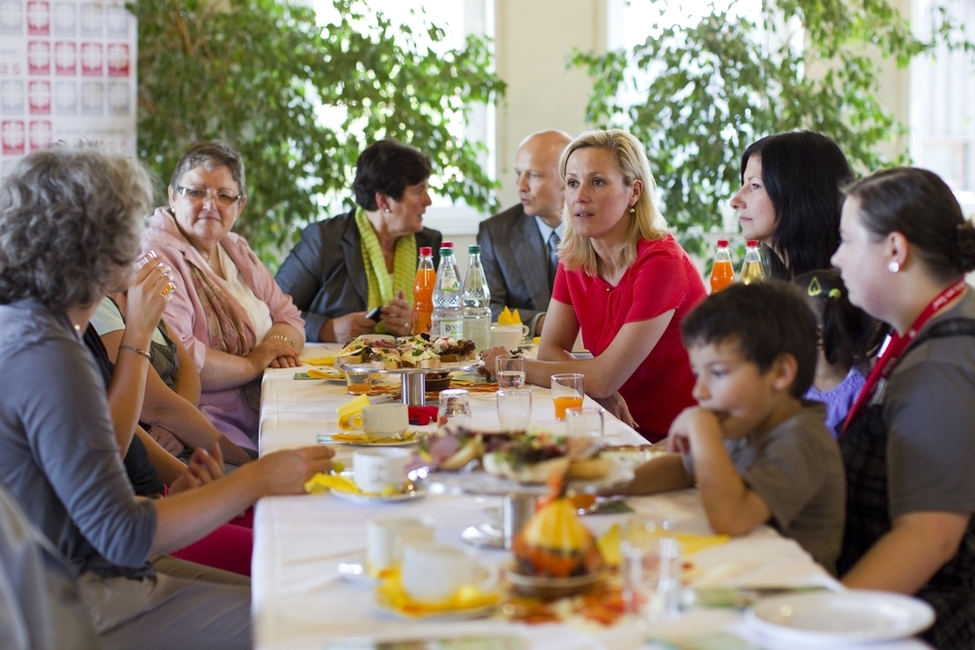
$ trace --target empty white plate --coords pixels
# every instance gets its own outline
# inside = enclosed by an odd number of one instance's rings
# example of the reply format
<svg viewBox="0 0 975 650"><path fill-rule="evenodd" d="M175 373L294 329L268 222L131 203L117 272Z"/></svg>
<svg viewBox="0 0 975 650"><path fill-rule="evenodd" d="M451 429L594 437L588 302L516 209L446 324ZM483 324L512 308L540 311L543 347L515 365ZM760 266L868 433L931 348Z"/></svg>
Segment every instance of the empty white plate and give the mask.
<svg viewBox="0 0 975 650"><path fill-rule="evenodd" d="M887 592L859 590L841 592L815 592L784 595L762 600L746 612L746 620L755 629L777 638L808 644L869 642L898 639L914 635L930 626L935 618L933 607L920 599Z"/></svg>

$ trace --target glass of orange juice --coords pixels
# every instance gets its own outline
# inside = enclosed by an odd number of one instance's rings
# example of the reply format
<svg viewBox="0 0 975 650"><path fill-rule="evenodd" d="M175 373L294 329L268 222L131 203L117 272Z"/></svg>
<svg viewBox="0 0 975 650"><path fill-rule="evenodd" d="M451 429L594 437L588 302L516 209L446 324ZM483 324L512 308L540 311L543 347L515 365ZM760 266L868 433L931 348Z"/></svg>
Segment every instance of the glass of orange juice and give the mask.
<svg viewBox="0 0 975 650"><path fill-rule="evenodd" d="M582 407L584 395L584 375L579 373L559 373L551 376L551 390L554 403L556 420L565 420L566 414L566 409Z"/></svg>
<svg viewBox="0 0 975 650"><path fill-rule="evenodd" d="M354 369L346 368L345 373L347 392L353 395L369 394L372 382L372 373L371 369Z"/></svg>

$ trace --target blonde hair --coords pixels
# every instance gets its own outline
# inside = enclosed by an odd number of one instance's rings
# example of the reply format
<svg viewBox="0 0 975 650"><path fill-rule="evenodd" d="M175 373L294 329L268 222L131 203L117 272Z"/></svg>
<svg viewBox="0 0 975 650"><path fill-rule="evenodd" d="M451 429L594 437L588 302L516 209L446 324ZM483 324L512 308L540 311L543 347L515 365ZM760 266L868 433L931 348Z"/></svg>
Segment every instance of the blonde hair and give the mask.
<svg viewBox="0 0 975 650"><path fill-rule="evenodd" d="M643 145L633 135L621 130L592 130L580 134L564 149L559 162L560 177L565 181L567 160L575 150L587 148L602 148L613 154L627 186L632 186L637 179L643 183L643 190L631 213L623 216L630 219L626 241L616 254L615 265L620 268L629 267L636 259L638 242L642 239L654 241L664 238L668 233L668 226L657 205L656 198L656 186ZM560 260L567 270L581 269L591 276L598 273L599 259L589 238L575 233L569 213L569 207L567 202L563 209L563 222L565 226L565 233L560 246Z"/></svg>

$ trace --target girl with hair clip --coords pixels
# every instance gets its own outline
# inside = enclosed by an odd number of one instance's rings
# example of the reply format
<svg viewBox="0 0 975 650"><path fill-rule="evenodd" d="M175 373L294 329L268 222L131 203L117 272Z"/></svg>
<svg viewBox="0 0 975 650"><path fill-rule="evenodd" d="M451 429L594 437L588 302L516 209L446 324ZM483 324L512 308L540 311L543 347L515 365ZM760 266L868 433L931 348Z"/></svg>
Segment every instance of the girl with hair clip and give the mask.
<svg viewBox="0 0 975 650"><path fill-rule="evenodd" d="M824 135L809 131L795 131L769 135L751 144L744 152L741 163L741 188L730 201L730 207L738 212L743 238L762 241L763 258L771 277L787 280L807 272L830 267L830 257L840 244L838 234L843 187L855 178L846 158L836 143Z"/></svg>
<svg viewBox="0 0 975 650"><path fill-rule="evenodd" d="M869 352L873 345L877 324L872 317L850 303L847 290L838 271L827 269L810 272L796 277L795 282L804 292L807 303L817 318L818 352L816 371L813 384L805 394L804 399L822 402L826 405L827 413L825 423L835 437L849 410L865 382L864 372L869 369Z"/></svg>

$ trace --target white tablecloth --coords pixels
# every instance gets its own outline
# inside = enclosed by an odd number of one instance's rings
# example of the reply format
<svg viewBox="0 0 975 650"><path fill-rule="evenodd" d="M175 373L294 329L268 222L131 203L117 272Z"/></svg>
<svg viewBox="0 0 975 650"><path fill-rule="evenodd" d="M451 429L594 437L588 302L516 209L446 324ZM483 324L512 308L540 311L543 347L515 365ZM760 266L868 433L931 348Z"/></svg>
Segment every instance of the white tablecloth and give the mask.
<svg viewBox="0 0 975 650"><path fill-rule="evenodd" d="M376 604L372 587L343 580L336 570L340 562L364 555L366 522L376 516L429 517L435 524L437 541L460 545L461 530L488 520L486 509L500 507L500 497L430 495L410 502L362 505L327 496L264 498L256 507L252 590L256 648L290 650L367 647L378 640L437 639L483 635L514 635L527 641L531 648L631 648L645 646L649 636L701 636L729 630L772 650L792 646L759 636L745 625L739 612L726 609L692 609L678 620L644 629L627 623L607 629L590 624L526 626L497 619L427 623L403 621ZM747 536L693 555L698 584L738 586L785 586L818 585L839 590L839 585L794 542L783 538L765 526ZM317 434L336 431L335 407L349 399L342 384L319 380L293 380L296 369L268 370L264 378L261 420L261 453L315 444ZM665 495L629 499L629 504L639 512L656 512L676 518L685 532L710 533L696 490L685 490ZM471 394L474 426L497 427L494 394ZM532 421L557 427L548 390L536 388ZM638 435L614 419L608 419L608 442L640 442ZM632 515L600 515L584 519L597 535ZM504 551L481 551L486 561L502 564L510 557ZM925 644L912 640L882 646L886 648L925 648ZM309 346L302 358L315 358L327 352L322 346ZM337 457L349 460L353 448L339 445Z"/></svg>

